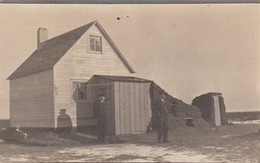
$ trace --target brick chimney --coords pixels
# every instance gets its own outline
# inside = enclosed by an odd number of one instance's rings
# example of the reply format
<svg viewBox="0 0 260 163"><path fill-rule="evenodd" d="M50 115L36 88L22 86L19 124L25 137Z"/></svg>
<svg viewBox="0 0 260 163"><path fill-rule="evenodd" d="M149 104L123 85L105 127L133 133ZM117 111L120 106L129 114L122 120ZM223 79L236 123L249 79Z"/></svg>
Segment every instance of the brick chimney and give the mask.
<svg viewBox="0 0 260 163"><path fill-rule="evenodd" d="M47 28L38 28L37 35L37 48L40 48L42 42L44 42L44 41L48 40L48 33Z"/></svg>

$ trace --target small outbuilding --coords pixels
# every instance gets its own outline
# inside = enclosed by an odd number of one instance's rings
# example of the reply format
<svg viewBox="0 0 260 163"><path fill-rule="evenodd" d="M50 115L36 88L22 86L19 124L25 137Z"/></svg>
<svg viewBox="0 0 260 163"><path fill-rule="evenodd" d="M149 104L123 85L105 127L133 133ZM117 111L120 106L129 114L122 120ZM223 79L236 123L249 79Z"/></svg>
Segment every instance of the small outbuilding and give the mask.
<svg viewBox="0 0 260 163"><path fill-rule="evenodd" d="M104 94L106 98L105 102L107 103L107 133L110 135L133 134L134 133L144 133L146 130L150 122L152 114L151 105L150 92L150 87L151 81L135 77L123 76L94 75L86 84L85 88L82 88L83 92L86 92L86 96L88 94L91 101L95 101L99 94ZM91 125L93 117L92 106L88 107L86 104L83 108L77 107L78 111L78 118L82 117L86 122L81 121L81 123L87 124ZM77 125L80 126L80 124Z"/></svg>
<svg viewBox="0 0 260 163"><path fill-rule="evenodd" d="M208 122L216 126L220 126L224 124L227 124L226 114L226 110L224 102L224 99L221 93L211 93L204 94L195 98L192 102L192 105L196 106L200 109L202 118L203 118Z"/></svg>

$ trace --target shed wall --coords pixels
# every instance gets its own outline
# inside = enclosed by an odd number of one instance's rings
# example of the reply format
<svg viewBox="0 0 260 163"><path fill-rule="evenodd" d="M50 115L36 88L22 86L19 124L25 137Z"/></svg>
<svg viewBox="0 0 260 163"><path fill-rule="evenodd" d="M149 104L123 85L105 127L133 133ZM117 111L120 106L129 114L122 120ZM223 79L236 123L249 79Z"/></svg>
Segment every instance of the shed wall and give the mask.
<svg viewBox="0 0 260 163"><path fill-rule="evenodd" d="M53 70L49 70L26 76L10 80L10 126L13 127L17 126L24 127L35 127L54 128L54 105L53 94L54 90L53 83Z"/></svg>
<svg viewBox="0 0 260 163"><path fill-rule="evenodd" d="M214 110L214 120L215 118L214 124L217 126L221 126L221 120L220 107L219 96L212 96L214 103L213 102Z"/></svg>
<svg viewBox="0 0 260 163"><path fill-rule="evenodd" d="M219 98L220 108L221 120L221 124L225 124L223 125L228 124L226 113L226 108L225 107L224 100L223 96L220 96Z"/></svg>
<svg viewBox="0 0 260 163"><path fill-rule="evenodd" d="M151 109L151 103L149 90L150 86L150 83L123 82L115 82L114 86L115 100L115 127L116 135L120 134L143 133L145 132L150 121L152 112Z"/></svg>

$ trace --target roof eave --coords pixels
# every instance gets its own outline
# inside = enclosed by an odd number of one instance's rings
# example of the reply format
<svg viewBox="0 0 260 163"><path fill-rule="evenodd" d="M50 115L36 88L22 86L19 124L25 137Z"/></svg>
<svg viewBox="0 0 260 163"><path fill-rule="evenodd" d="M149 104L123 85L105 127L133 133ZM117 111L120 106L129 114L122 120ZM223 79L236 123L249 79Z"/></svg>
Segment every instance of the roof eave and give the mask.
<svg viewBox="0 0 260 163"><path fill-rule="evenodd" d="M11 80L23 77L32 75L38 73L46 71L51 70L54 68L52 67L44 70L43 70L32 73L24 75L12 77L12 75L11 75L5 80Z"/></svg>
<svg viewBox="0 0 260 163"><path fill-rule="evenodd" d="M110 37L103 28L100 23L96 20L94 24L97 24L100 29L109 41L109 42L112 46L112 47L118 55L118 56L125 65L129 71L131 73L135 73L135 70L133 68L126 59L121 52L117 47Z"/></svg>

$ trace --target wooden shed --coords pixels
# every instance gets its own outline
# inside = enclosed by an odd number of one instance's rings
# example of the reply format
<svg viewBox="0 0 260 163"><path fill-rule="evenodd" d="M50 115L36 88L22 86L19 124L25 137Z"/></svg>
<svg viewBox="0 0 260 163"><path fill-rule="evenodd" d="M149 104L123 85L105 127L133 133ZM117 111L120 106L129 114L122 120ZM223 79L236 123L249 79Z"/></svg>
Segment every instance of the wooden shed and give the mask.
<svg viewBox="0 0 260 163"><path fill-rule="evenodd" d="M150 122L152 114L151 106L150 91L150 87L151 81L139 78L126 76L114 76L100 75L96 75L91 78L87 84L87 89L90 89L93 101L101 93L105 95L108 108L107 109L107 129L108 135L132 134L135 133L142 133L146 132L147 127ZM93 108L89 107L87 112L91 112Z"/></svg>
<svg viewBox="0 0 260 163"><path fill-rule="evenodd" d="M204 94L195 98L192 102L192 105L194 105L198 107L200 109L202 117L203 118L207 121L216 126L220 126L224 124L227 124L226 114L226 110L224 102L224 99L221 93L211 93L213 92L205 94Z"/></svg>

